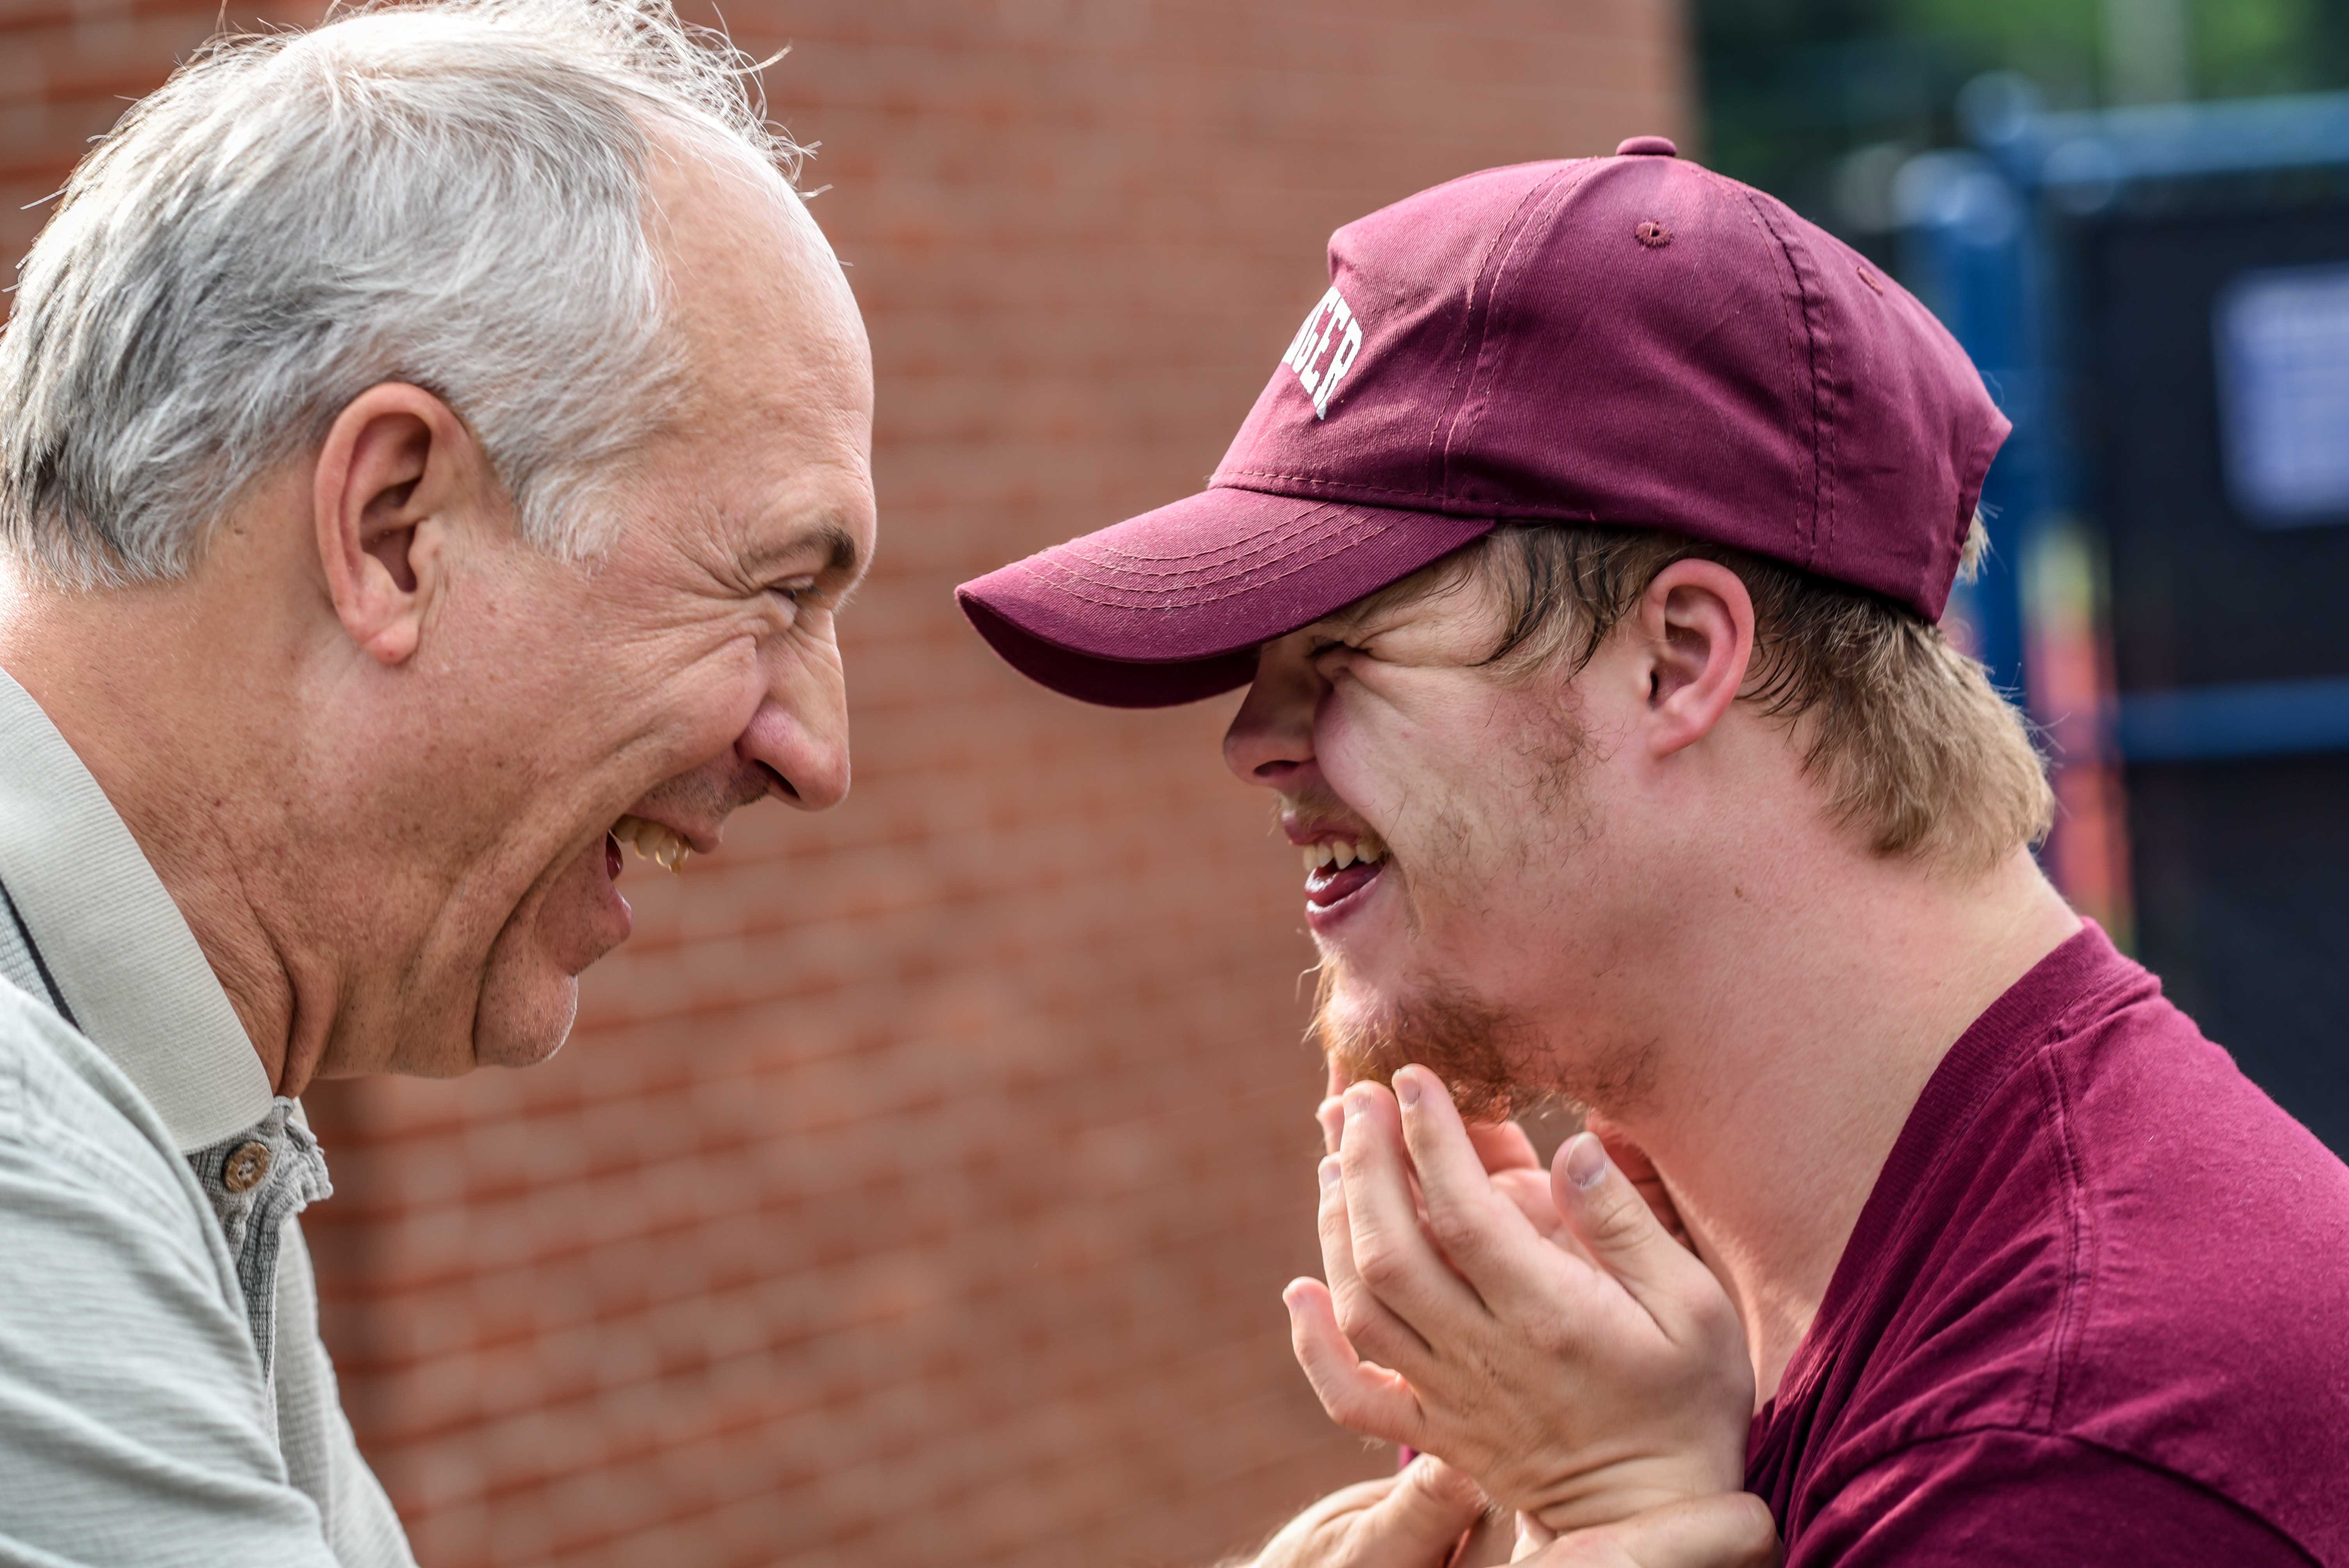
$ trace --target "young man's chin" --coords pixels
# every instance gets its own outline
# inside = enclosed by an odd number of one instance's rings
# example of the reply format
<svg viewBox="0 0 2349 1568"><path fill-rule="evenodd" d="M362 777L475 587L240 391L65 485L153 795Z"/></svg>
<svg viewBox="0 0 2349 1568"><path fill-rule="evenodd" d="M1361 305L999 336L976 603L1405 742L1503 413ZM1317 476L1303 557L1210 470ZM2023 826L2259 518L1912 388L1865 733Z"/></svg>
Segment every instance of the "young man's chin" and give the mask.
<svg viewBox="0 0 2349 1568"><path fill-rule="evenodd" d="M1475 1120L1505 1118L1540 1097L1512 1078L1508 1065L1513 1048L1523 1046L1528 1026L1464 994L1437 985L1391 995L1382 987L1368 985L1333 961L1326 962L1311 1035L1327 1057L1350 1081L1389 1081L1399 1068L1415 1062L1427 1067L1451 1086L1464 1113Z"/></svg>

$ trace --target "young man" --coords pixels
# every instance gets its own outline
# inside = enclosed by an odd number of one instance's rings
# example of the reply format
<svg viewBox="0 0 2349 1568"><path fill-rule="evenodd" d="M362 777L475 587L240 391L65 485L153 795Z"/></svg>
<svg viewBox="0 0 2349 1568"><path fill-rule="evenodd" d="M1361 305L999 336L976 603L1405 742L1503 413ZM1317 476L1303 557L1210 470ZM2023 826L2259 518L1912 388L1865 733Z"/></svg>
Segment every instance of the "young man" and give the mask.
<svg viewBox="0 0 2349 1568"><path fill-rule="evenodd" d="M1637 139L1609 158L1490 170L1418 195L1338 232L1329 291L1306 321L1206 491L966 584L963 606L997 651L1034 679L1092 702L1151 707L1249 686L1225 748L1241 779L1272 789L1308 867L1306 915L1323 958L1318 1036L1348 1078L1321 1211L1330 1278L1289 1291L1299 1357L1338 1419L1444 1455L1540 1527L1577 1531L1664 1500L1743 1486L1768 1502L1793 1563L2349 1563L2349 1170L2251 1086L2036 869L2050 799L2023 725L1935 625L1979 531L1974 504L2006 425L1955 344L1910 295L1775 201ZM1555 1094L1585 1105L1607 1136L1571 1140L1544 1183L1519 1140L1461 1125L1444 1087L1475 1117ZM1635 1178L1705 1266L1672 1246L1632 1194Z"/></svg>

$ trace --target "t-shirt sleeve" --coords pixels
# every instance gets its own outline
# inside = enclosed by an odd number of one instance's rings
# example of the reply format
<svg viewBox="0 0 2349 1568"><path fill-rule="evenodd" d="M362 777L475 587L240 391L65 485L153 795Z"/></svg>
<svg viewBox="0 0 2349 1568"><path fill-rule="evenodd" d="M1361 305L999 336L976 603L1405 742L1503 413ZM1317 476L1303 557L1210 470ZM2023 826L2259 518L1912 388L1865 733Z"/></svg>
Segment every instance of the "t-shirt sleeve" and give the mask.
<svg viewBox="0 0 2349 1568"><path fill-rule="evenodd" d="M2248 1568L2312 1568L2316 1561L2266 1522L2230 1501L2174 1473L2075 1439L1996 1429L1942 1439L1902 1449L1855 1476L1817 1512L1795 1522L1786 1568L1977 1568L1988 1563L2020 1568L2206 1568L2217 1563Z"/></svg>

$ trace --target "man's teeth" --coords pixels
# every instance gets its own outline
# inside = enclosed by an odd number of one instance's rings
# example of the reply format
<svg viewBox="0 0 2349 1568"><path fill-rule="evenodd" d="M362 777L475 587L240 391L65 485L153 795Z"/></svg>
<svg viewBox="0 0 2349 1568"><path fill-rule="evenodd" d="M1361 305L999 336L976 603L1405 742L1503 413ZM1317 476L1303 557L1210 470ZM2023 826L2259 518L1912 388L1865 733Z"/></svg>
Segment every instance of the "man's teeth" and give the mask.
<svg viewBox="0 0 2349 1568"><path fill-rule="evenodd" d="M1376 840L1367 837L1358 841L1336 840L1323 841L1302 847L1303 864L1308 874L1327 865L1342 870L1357 862L1371 863L1382 860L1387 852L1385 847Z"/></svg>
<svg viewBox="0 0 2349 1568"><path fill-rule="evenodd" d="M681 867L690 851L688 845L681 837L662 825L628 815L622 815L609 831L620 843L633 846L641 857L659 862L674 872Z"/></svg>

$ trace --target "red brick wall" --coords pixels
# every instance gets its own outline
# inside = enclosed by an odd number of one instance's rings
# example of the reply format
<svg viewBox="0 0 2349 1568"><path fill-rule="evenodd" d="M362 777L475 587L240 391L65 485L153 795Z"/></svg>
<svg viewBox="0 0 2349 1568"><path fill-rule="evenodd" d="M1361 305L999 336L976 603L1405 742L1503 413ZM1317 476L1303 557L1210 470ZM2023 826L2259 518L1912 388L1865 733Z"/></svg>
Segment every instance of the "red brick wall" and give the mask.
<svg viewBox="0 0 2349 1568"><path fill-rule="evenodd" d="M879 377L880 566L845 623L856 729L855 794L827 818L755 812L679 879L630 862L638 937L593 975L578 1035L552 1064L457 1082L334 1085L312 1097L340 1194L310 1216L351 1414L427 1564L1204 1564L1320 1491L1390 1462L1329 1429L1288 1359L1278 1287L1316 1263L1309 1226L1316 1063L1298 1043L1306 948L1293 858L1216 756L1229 700L1160 716L1094 712L1030 689L988 659L949 603L951 583L1023 552L1195 489L1322 284L1321 241L1335 224L1439 179L1497 162L1604 150L1628 133L1687 130L1673 0L732 0L726 15L750 47L797 46L768 79L777 117L823 149L809 177L872 325ZM205 0L0 0L0 251L17 255L76 150L208 29Z"/></svg>

